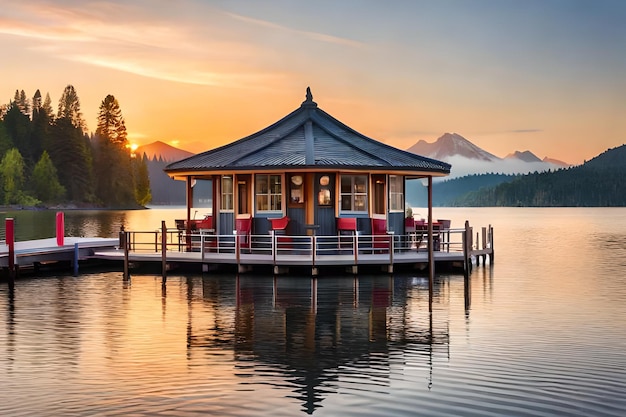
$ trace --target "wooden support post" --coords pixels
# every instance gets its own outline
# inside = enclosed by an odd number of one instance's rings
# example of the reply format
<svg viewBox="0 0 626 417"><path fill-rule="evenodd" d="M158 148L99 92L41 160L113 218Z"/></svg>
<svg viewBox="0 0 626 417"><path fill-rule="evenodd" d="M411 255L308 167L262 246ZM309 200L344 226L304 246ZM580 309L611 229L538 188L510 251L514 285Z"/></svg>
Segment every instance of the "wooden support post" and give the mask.
<svg viewBox="0 0 626 417"><path fill-rule="evenodd" d="M167 233L166 222L162 220L161 229L161 241L162 263L162 272L163 284L165 284L167 279L166 275L167 271Z"/></svg>
<svg viewBox="0 0 626 417"><path fill-rule="evenodd" d="M464 275L469 276L471 269L471 243L472 233L471 229L469 225L469 221L465 221L465 229L463 235L463 244L464 266Z"/></svg>
<svg viewBox="0 0 626 417"><path fill-rule="evenodd" d="M432 176L428 176L428 224L427 230L428 236L428 256L429 278L429 312L433 313L432 312L433 296L433 292L435 269L434 255L433 238L433 228L432 219L433 221L432 210L433 199L432 196L432 187L433 185Z"/></svg>
<svg viewBox="0 0 626 417"><path fill-rule="evenodd" d="M79 264L79 245L77 241L74 245L74 250L73 269L73 276L78 276Z"/></svg>
<svg viewBox="0 0 626 417"><path fill-rule="evenodd" d="M494 245L493 232L493 228L490 224L489 226L489 230L490 230L489 234L490 238L490 250L491 248L490 255L490 265L493 265L494 263L494 258L495 254Z"/></svg>
<svg viewBox="0 0 626 417"><path fill-rule="evenodd" d="M15 281L16 273L15 245L15 220L12 218L5 218L5 241L8 247L8 253L9 285L13 286Z"/></svg>
<svg viewBox="0 0 626 417"><path fill-rule="evenodd" d="M240 237L235 231L235 249L236 263L239 267L240 265Z"/></svg>
<svg viewBox="0 0 626 417"><path fill-rule="evenodd" d="M124 230L124 226L122 224L119 234L119 243L124 252L123 271L123 280L126 281L130 279L129 270L129 249L127 232Z"/></svg>

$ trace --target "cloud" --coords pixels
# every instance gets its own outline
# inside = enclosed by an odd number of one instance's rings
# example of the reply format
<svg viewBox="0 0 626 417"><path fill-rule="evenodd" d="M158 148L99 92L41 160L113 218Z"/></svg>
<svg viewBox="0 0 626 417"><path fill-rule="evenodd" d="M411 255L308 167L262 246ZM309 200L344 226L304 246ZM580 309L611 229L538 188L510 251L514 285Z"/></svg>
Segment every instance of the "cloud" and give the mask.
<svg viewBox="0 0 626 417"><path fill-rule="evenodd" d="M362 48L366 46L365 44L354 40L316 32L305 31L294 29L263 20L248 17L237 14L226 12L226 14L235 19L283 32L287 32L291 34L300 35L310 39L322 42L358 48Z"/></svg>
<svg viewBox="0 0 626 417"><path fill-rule="evenodd" d="M24 3L10 7L5 17L0 18L0 34L20 37L26 40L26 48L39 51L57 58L120 71L145 77L187 84L243 88L254 88L274 82L284 77L282 70L266 69L256 65L253 70L249 64L263 55L263 51L249 43L221 38L217 41L206 28L193 23L179 24L174 20L147 16L127 5L111 3L90 3L89 7L61 5L42 2L34 4ZM212 19L220 21L213 13ZM211 22L205 22L208 27Z"/></svg>
<svg viewBox="0 0 626 417"><path fill-rule="evenodd" d="M542 132L545 130L541 129L516 129L505 132L507 133L535 133Z"/></svg>

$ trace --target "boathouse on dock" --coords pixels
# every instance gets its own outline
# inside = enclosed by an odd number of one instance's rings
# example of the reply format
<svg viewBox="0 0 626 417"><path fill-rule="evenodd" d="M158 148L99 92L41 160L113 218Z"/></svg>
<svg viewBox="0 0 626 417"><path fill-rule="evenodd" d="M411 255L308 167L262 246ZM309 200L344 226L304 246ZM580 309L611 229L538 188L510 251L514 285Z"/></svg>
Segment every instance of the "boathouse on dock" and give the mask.
<svg viewBox="0 0 626 417"><path fill-rule="evenodd" d="M422 179L428 183L429 206L427 224L432 224L432 178L449 175L451 166L446 163L401 150L363 135L322 110L314 100L308 87L305 99L297 109L273 124L251 135L222 146L170 164L164 171L173 178L187 183L186 218L178 225L189 234L203 228L216 235L241 235L240 247L250 249L255 245L252 235L278 234L283 242L289 242L290 236L336 236L407 234L405 218L405 199L408 180ZM429 248L432 254L432 227L429 227ZM378 242L374 236L370 245L375 248ZM194 218L200 212L202 223Z"/></svg>

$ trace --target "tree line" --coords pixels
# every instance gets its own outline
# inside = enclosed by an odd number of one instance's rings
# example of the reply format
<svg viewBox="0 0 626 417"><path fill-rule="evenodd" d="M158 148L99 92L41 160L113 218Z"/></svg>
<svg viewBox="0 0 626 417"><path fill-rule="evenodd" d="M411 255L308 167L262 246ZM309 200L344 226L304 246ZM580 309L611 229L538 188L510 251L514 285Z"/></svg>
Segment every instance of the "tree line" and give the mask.
<svg viewBox="0 0 626 417"><path fill-rule="evenodd" d="M555 171L539 172L520 176L509 182L505 182L498 185L470 192L455 199L450 206L514 206L537 207L621 207L626 206L626 144L616 148L610 149L581 165Z"/></svg>
<svg viewBox="0 0 626 417"><path fill-rule="evenodd" d="M134 157L129 146L124 118L118 102L113 95L107 95L100 105L95 133L88 133L85 121L81 112L79 98L73 86L68 84L64 89L55 115L49 93L43 98L38 89L31 99L21 90L16 90L13 100L0 107L0 205L34 206L69 203L79 205L122 208L142 207L151 200L149 176L145 157Z"/></svg>

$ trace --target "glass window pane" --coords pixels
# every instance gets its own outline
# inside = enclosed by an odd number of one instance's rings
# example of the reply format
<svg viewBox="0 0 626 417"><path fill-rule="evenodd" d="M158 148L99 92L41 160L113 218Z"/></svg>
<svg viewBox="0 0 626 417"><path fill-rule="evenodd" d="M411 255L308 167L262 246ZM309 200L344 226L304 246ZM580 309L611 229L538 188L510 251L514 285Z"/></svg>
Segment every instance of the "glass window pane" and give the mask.
<svg viewBox="0 0 626 417"><path fill-rule="evenodd" d="M354 210L357 211L366 211L366 196L362 195L356 195L355 198L355 205Z"/></svg>
<svg viewBox="0 0 626 417"><path fill-rule="evenodd" d="M257 207L257 211L266 211L269 209L268 204L268 196L266 195L257 195L257 202L256 200Z"/></svg>
<svg viewBox="0 0 626 417"><path fill-rule="evenodd" d="M341 210L352 210L351 201L352 203L351 195L342 195L341 198Z"/></svg>
<svg viewBox="0 0 626 417"><path fill-rule="evenodd" d="M341 178L341 193L351 193L352 191L352 176L342 175Z"/></svg>

